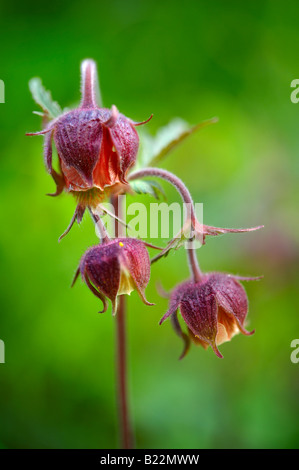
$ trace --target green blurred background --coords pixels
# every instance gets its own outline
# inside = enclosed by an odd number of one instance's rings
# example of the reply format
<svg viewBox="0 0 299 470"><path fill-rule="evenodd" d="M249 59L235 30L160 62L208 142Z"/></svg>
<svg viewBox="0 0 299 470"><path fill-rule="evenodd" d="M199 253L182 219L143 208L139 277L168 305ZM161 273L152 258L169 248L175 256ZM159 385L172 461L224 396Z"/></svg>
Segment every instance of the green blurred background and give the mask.
<svg viewBox="0 0 299 470"><path fill-rule="evenodd" d="M131 405L138 446L142 448L293 448L299 445L299 365L290 362L291 340L299 337L298 280L298 132L299 106L290 102L291 80L299 78L298 47L298 3L262 0L243 3L235 1L100 1L0 2L1 76L6 86L6 103L0 105L1 147L0 177L1 199L1 300L0 337L6 344L6 364L0 364L0 448L117 448L114 358L114 320L109 313L98 315L99 302L80 281L71 291L70 283L80 257L86 248L97 240L88 216L59 245L56 240L65 228L74 210L74 200L66 195L53 199L44 196L55 187L43 167L42 138L26 138L24 133L40 129L40 119L31 112L37 109L27 88L31 76L39 76L61 106L69 106L79 101L79 64L83 58L92 57L98 62L102 93L106 107L115 103L122 112L136 120L143 120L153 112L155 117L147 127L152 134L172 118L179 116L193 124L213 116L219 116L219 123L194 135L166 159L163 166L179 175L188 185L196 201L204 203L204 220L207 224L228 227L243 227L265 224L263 231L241 235L228 235L208 240L198 254L203 271L219 270L246 275L266 275L263 281L245 284L250 301L249 326L257 330L253 337L238 336L220 348L225 358L221 361L209 350L194 347L184 361L177 361L182 346L168 322L159 328L158 321L167 308L167 301L159 298L154 285L160 279L168 290L188 276L184 249L153 266L147 297L157 303L155 307L145 307L134 292L129 299L129 361ZM164 186L171 200L179 200L175 192ZM137 200L153 202L148 196Z"/></svg>

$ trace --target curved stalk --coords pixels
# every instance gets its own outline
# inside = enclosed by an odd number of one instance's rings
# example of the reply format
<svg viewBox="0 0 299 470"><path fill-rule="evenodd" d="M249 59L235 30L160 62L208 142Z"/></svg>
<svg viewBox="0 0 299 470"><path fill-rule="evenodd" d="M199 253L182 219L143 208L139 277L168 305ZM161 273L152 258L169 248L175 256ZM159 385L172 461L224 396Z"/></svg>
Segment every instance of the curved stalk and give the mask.
<svg viewBox="0 0 299 470"><path fill-rule="evenodd" d="M195 228L196 224L196 217L192 197L188 189L182 181L174 174L163 169L153 167L149 167L144 169L138 170L134 172L129 175L128 180L130 181L150 176L162 178L176 188L182 199L187 208L187 212L186 216L187 222L190 218L191 226L191 231ZM191 248L187 248L187 253L189 262L189 266L191 274L195 282L199 282L202 278L202 274L195 253L195 249Z"/></svg>
<svg viewBox="0 0 299 470"><path fill-rule="evenodd" d="M195 253L195 249L191 248L187 248L187 250L189 265L190 272L193 277L194 282L199 282L202 280L203 276Z"/></svg>
<svg viewBox="0 0 299 470"><path fill-rule="evenodd" d="M153 167L149 167L144 169L138 170L130 174L127 181L130 181L150 176L162 178L176 188L187 208L187 219L190 217L192 228L193 229L195 225L196 219L193 200L191 195L188 189L182 181L182 180L172 173L166 170L158 168Z"/></svg>

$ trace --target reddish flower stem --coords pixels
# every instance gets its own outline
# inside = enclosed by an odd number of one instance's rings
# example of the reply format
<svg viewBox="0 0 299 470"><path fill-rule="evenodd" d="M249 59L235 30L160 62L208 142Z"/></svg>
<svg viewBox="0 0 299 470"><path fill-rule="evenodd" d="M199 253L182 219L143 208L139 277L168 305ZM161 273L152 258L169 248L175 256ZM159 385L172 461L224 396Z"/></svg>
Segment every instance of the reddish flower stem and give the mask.
<svg viewBox="0 0 299 470"><path fill-rule="evenodd" d="M135 171L129 175L128 180L130 181L147 177L158 177L163 179L168 182L173 186L174 186L181 196L183 201L186 205L187 211L187 219L190 218L192 226L194 227L196 219L194 208L194 204L190 193L188 189L182 181L177 176L170 172L166 170L158 168L152 167L148 167L143 169Z"/></svg>
<svg viewBox="0 0 299 470"><path fill-rule="evenodd" d="M162 178L176 188L180 195L187 208L186 218L191 220L191 230L193 230L196 224L196 217L194 208L194 204L190 193L188 189L185 185L177 176L170 172L166 170L158 168L154 168L148 167L134 172L130 174L128 180L130 181L150 176ZM191 248L187 248L187 253L189 262L189 266L191 274L195 282L202 280L202 275L195 252L195 249Z"/></svg>
<svg viewBox="0 0 299 470"><path fill-rule="evenodd" d="M97 69L96 65L94 61L90 59L87 59L82 62L81 67L81 92L82 96L81 103L81 108L94 108L97 106L96 99L96 93L98 81L97 73Z"/></svg>
<svg viewBox="0 0 299 470"><path fill-rule="evenodd" d="M195 249L191 248L187 248L188 259L189 263L189 268L194 281L197 282L201 281L203 276L199 266L197 258L195 253Z"/></svg>
<svg viewBox="0 0 299 470"><path fill-rule="evenodd" d="M127 343L126 320L126 299L124 295L118 296L118 304L116 316L116 363L117 385L117 395L118 405L119 421L120 429L119 427L121 446L122 449L130 449L134 448L134 442L129 411L128 398L127 371ZM114 208L115 214L118 218L122 218L121 209L118 203L118 197L114 195L111 199ZM121 226L116 219L115 222L115 233L116 237L121 236Z"/></svg>

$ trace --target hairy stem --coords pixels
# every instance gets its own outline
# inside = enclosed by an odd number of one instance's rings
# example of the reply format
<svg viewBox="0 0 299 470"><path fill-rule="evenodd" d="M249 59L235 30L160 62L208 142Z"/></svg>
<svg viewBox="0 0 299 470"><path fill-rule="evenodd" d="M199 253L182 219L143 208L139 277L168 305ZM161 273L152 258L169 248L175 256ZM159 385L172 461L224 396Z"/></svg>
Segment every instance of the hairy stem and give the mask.
<svg viewBox="0 0 299 470"><path fill-rule="evenodd" d="M117 384L117 394L120 431L121 448L126 449L132 449L134 446L134 442L129 411L128 398L127 371L127 343L126 320L126 299L124 295L120 295L116 316L116 362ZM111 199L116 217L122 218L121 209L119 206L118 196L113 196ZM115 221L115 233L116 237L122 236L122 228L116 219Z"/></svg>
<svg viewBox="0 0 299 470"><path fill-rule="evenodd" d="M170 172L166 170L158 168L153 167L149 167L144 169L138 170L134 172L129 175L128 180L131 181L142 178L147 177L158 177L163 179L168 182L173 186L174 186L181 196L184 203L185 203L187 211L187 219L190 218L193 229L195 224L196 219L193 200L190 193L188 189L182 181L177 176Z"/></svg>
<svg viewBox="0 0 299 470"><path fill-rule="evenodd" d="M189 265L190 272L193 277L193 279L196 283L197 282L201 281L203 276L200 268L198 262L195 252L195 249L191 248L187 248L187 250Z"/></svg>
<svg viewBox="0 0 299 470"><path fill-rule="evenodd" d="M81 103L81 108L95 108L97 105L97 100L99 92L98 91L98 80L97 69L96 65L94 61L90 59L87 59L82 62L81 67L81 92L82 96Z"/></svg>
<svg viewBox="0 0 299 470"><path fill-rule="evenodd" d="M154 177L158 177L163 179L173 185L179 193L187 209L186 216L188 222L189 218L191 222L191 230L193 230L196 224L196 217L194 208L194 204L190 193L188 189L185 185L177 176L166 170L152 167L147 167L149 168L142 169L130 174L128 180L130 181L150 176ZM189 266L191 274L195 282L202 280L202 275L195 252L195 248L191 247L187 249L187 253L189 262Z"/></svg>

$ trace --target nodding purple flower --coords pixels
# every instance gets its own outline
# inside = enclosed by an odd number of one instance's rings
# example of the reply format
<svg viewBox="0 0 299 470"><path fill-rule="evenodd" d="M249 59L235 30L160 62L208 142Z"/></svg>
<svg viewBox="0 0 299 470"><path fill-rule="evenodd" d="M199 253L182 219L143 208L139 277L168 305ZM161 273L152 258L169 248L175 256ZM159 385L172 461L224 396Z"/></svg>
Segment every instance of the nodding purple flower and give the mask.
<svg viewBox="0 0 299 470"><path fill-rule="evenodd" d="M102 191L106 188L117 183L127 184L126 176L128 171L135 163L139 144L139 137L134 127L143 123L136 123L118 112L117 108L113 105L111 109L98 107L96 99L97 75L95 62L90 59L83 61L81 68L82 80L82 99L79 107L63 114L51 122L46 129L40 132L27 134L32 135L46 134L44 152L45 163L48 171L52 176L57 186L56 195L60 194L63 190L77 192L87 191L96 188ZM57 173L52 166L52 139L57 149L61 174Z"/></svg>
<svg viewBox="0 0 299 470"><path fill-rule="evenodd" d="M128 238L118 238L90 248L83 256L73 282L74 284L80 272L83 279L92 292L103 302L103 309L100 313L107 311L107 302L106 298L110 299L112 303L112 312L115 313L116 309L116 301L118 295L129 294L136 289L144 303L148 305L154 305L146 300L144 292L150 278L150 262L148 252L144 243L140 240Z"/></svg>
<svg viewBox="0 0 299 470"><path fill-rule="evenodd" d="M168 317L171 317L174 328L178 335L184 340L185 346L181 359L188 352L190 344L190 339L195 343L201 345L206 349L210 345L218 357L223 358L217 346L223 343L230 340L233 336L240 332L245 335L252 335L254 331L248 332L244 327L245 322L248 311L248 302L246 292L239 282L237 281L238 277L221 273L210 273L204 275L200 282L187 281L177 286L170 295L170 300L169 309L160 322L161 325ZM178 309L180 310L182 317L188 328L188 336L183 332L180 326L177 316ZM245 280L256 279L254 278L242 278Z"/></svg>

